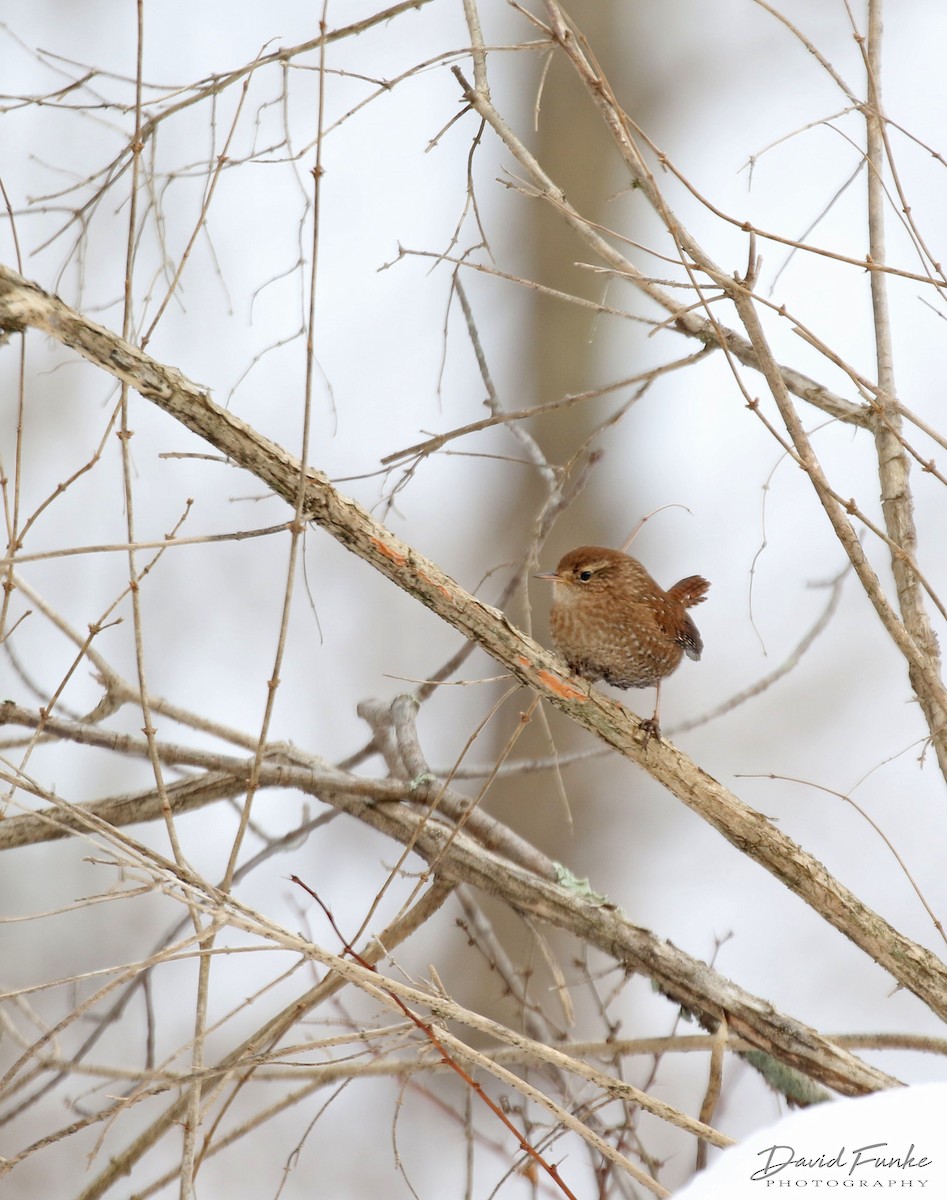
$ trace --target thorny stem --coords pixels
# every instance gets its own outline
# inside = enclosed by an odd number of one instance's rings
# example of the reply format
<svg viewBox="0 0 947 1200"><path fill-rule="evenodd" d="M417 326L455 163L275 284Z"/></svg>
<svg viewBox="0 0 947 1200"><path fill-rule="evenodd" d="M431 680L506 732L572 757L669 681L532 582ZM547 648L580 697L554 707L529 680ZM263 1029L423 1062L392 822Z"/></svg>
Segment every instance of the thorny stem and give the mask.
<svg viewBox="0 0 947 1200"><path fill-rule="evenodd" d="M175 861L180 866L186 862L177 834L174 816L167 793L161 764L156 751L156 730L153 724L148 696L140 587L142 578L137 565L132 457L130 443L133 433L129 426L129 386L124 380L121 387L119 429L127 530L129 583L140 706L156 785L161 800L166 829ZM134 298L133 287L138 235L138 209L141 169L143 110L144 0L136 0L137 30L134 130L130 151L131 167L124 290L123 335L128 342L134 341ZM193 1194L193 1177L200 1109L201 1086L199 1080L190 1088L179 1179L179 1200L188 1200ZM191 1056L192 1069L199 1078L204 1064L204 1044L209 986L210 957L206 955L199 959L195 1016L195 1031ZM192 908L191 915L196 934L201 935L202 925L199 913Z"/></svg>

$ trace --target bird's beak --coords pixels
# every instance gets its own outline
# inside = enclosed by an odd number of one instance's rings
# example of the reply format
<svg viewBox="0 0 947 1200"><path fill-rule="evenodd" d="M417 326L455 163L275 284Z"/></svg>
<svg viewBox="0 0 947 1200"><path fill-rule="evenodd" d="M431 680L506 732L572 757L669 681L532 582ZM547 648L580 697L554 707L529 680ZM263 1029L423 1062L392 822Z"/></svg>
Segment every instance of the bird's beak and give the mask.
<svg viewBox="0 0 947 1200"><path fill-rule="evenodd" d="M551 582L559 582L560 578L558 574L554 572L545 572L534 575L535 579Z"/></svg>

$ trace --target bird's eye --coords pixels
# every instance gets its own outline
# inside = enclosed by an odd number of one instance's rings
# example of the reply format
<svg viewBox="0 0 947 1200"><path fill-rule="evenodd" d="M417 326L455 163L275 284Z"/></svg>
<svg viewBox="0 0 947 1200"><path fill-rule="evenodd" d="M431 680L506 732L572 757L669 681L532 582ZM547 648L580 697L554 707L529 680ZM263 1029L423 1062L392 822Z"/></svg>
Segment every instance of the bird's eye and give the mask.
<svg viewBox="0 0 947 1200"><path fill-rule="evenodd" d="M585 569L579 573L579 579L584 582L591 580L593 572L589 569Z"/></svg>

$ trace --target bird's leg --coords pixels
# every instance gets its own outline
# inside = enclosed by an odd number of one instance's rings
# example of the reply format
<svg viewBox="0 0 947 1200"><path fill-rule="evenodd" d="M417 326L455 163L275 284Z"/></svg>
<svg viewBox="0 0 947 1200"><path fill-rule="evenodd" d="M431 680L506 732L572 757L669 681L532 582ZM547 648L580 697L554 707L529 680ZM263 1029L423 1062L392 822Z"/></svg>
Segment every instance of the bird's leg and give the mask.
<svg viewBox="0 0 947 1200"><path fill-rule="evenodd" d="M654 712L651 718L642 720L641 724L645 734L645 746L650 741L652 737L660 741L661 735L659 721L660 691L661 683L659 679L656 685L656 700Z"/></svg>

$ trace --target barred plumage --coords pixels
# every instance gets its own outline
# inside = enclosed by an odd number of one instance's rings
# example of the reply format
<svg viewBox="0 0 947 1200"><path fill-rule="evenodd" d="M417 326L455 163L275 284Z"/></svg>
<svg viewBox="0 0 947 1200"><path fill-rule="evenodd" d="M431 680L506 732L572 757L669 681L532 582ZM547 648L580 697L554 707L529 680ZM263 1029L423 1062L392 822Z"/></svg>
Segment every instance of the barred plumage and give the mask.
<svg viewBox="0 0 947 1200"><path fill-rule="evenodd" d="M582 546L563 556L555 571L536 576L554 583L554 598L549 620L554 646L575 673L591 681L603 680L619 688L657 687L658 695L654 716L645 725L649 735L659 736L658 715L661 680L677 669L684 655L698 661L704 648L700 633L685 609L702 602L711 584L700 576L688 576L664 591L636 559L608 547Z"/></svg>

